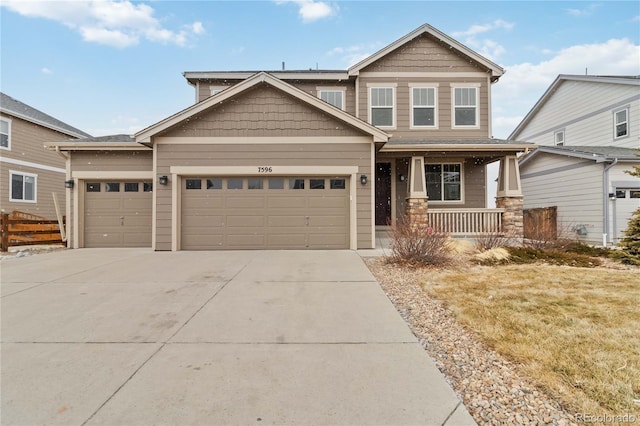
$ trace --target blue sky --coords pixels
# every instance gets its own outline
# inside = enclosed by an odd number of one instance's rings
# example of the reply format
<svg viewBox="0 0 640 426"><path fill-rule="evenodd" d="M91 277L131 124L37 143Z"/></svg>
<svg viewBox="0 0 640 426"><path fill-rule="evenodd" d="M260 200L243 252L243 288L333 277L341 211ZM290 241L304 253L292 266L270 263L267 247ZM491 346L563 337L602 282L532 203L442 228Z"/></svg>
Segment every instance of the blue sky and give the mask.
<svg viewBox="0 0 640 426"><path fill-rule="evenodd" d="M183 78L182 71L233 70L279 70L284 60L287 69L343 69L426 23L430 24L504 67L508 71L493 88L493 112L494 136L506 138L558 74L633 75L640 75L640 3L636 1L563 2L557 1L334 1L303 0L287 1L60 1L0 0L1 51L0 87L3 92L93 135L134 133L192 104L195 98L194 91Z"/></svg>

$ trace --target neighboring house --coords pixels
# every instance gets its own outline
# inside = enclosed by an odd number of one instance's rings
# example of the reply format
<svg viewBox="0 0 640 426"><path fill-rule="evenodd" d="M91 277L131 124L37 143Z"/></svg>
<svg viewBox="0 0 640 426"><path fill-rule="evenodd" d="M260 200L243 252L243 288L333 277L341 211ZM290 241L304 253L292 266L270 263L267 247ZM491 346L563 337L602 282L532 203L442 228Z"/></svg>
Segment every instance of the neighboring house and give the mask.
<svg viewBox="0 0 640 426"><path fill-rule="evenodd" d="M592 244L616 243L622 236L632 212L640 206L640 179L625 173L640 162L640 77L589 76L559 75L511 135L510 139L525 140L536 144L540 147L520 160L522 186L525 197L524 209L557 207L557 227L563 233Z"/></svg>
<svg viewBox="0 0 640 426"><path fill-rule="evenodd" d="M149 246L157 250L239 249L374 248L376 227L385 228L405 212L440 229L445 228L455 236L502 231L522 237L522 201L516 155L534 145L491 138L491 87L504 72L502 68L427 24L346 70L321 70L254 72L220 71L183 73L188 83L196 89L195 104L135 134L133 138L116 137L106 141L91 140L59 142L50 144L70 154L69 171L75 182L71 195L72 247ZM486 209L486 165L497 160L502 164L496 209Z"/></svg>
<svg viewBox="0 0 640 426"><path fill-rule="evenodd" d="M57 193L63 215L65 211L65 190L66 162L62 155L44 148L44 143L53 140L65 138L82 138L90 135L50 116L3 93L0 93L0 208L2 212L11 214L15 210L25 212L55 220L56 216L52 193Z"/></svg>

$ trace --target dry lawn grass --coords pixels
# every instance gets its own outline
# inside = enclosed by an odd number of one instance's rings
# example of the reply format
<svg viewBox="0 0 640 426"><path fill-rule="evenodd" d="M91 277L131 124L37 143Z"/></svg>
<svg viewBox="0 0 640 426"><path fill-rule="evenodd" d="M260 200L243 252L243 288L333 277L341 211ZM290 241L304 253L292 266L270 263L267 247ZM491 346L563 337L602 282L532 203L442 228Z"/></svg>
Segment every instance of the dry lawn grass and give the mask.
<svg viewBox="0 0 640 426"><path fill-rule="evenodd" d="M589 269L535 264L492 267L475 267L464 270L434 270L425 279L423 287L431 296L443 300L461 322L481 336L492 348L519 364L525 373L573 412L594 415L622 415L628 413L640 418L640 404L634 401L640 399L640 270Z"/></svg>

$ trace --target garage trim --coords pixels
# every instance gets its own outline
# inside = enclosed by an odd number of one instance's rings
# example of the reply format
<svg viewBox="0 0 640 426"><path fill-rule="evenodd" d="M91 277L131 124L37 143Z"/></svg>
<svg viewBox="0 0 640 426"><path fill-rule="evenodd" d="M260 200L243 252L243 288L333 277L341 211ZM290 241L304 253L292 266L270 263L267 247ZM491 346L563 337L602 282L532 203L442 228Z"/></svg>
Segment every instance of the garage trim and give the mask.
<svg viewBox="0 0 640 426"><path fill-rule="evenodd" d="M104 180L108 179L121 180L149 180L153 181L153 172L147 171L75 171L71 176L74 182L73 193L73 197L75 201L73 211L74 220L73 221L73 249L81 248L81 242L84 246L84 229L80 230L80 217L84 217L84 181L91 179ZM156 209L152 205L152 212Z"/></svg>
<svg viewBox="0 0 640 426"><path fill-rule="evenodd" d="M358 166L312 166L308 167L294 166L223 166L219 167L183 166L170 166L172 189L172 251L178 251L181 246L180 238L181 194L182 177L195 176L281 176L294 175L317 176L350 176L349 211L350 217L349 248L353 250L357 249L357 199L356 195L358 178L357 179ZM272 171L267 173L259 171L259 167L269 167Z"/></svg>

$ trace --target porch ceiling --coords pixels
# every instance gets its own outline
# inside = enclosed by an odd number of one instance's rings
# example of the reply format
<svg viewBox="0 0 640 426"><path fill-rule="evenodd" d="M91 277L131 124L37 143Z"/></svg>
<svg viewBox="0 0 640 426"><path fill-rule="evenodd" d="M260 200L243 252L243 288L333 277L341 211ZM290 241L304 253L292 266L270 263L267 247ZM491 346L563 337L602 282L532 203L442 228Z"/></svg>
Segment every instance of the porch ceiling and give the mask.
<svg viewBox="0 0 640 426"><path fill-rule="evenodd" d="M518 142L500 139L451 140L430 140L426 141L396 140L391 139L381 147L379 153L413 153L417 152L449 154L454 152L459 155L463 153L467 153L473 156L477 156L481 153L484 156L493 154L497 155L514 154L522 152L527 152L537 147L535 144Z"/></svg>

